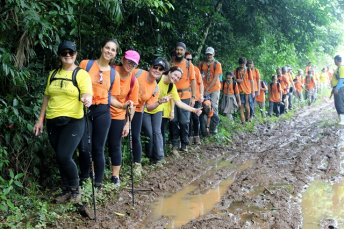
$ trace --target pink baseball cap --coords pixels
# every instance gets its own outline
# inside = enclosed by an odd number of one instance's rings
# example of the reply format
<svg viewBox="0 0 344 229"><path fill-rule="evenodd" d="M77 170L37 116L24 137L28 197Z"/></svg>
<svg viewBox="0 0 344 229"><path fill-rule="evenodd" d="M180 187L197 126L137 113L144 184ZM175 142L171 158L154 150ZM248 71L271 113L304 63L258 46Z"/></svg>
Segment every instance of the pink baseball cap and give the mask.
<svg viewBox="0 0 344 229"><path fill-rule="evenodd" d="M129 50L125 52L124 58L128 60L130 60L137 64L138 66L140 58L140 57L139 53L133 50Z"/></svg>

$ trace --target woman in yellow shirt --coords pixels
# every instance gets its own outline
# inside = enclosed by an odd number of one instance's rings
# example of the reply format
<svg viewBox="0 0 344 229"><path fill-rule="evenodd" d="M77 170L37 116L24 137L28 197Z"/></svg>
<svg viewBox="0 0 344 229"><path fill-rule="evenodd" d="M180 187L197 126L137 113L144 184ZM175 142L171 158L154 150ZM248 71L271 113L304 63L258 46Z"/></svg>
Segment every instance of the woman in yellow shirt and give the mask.
<svg viewBox="0 0 344 229"><path fill-rule="evenodd" d="M43 132L43 122L45 117L47 120L47 129L50 143L56 154L63 185L62 189L63 191L62 195L56 198L56 202L64 202L70 199L73 203L81 200L81 196L79 192L79 180L77 167L72 158L73 154L79 143L84 132L85 124L83 106L89 107L92 103L92 83L89 75L85 70L78 68L75 62L77 55L77 50L75 44L70 41L63 41L58 48L58 54L62 64L60 68L51 72L48 79L41 108L39 119L32 129L36 136Z"/></svg>

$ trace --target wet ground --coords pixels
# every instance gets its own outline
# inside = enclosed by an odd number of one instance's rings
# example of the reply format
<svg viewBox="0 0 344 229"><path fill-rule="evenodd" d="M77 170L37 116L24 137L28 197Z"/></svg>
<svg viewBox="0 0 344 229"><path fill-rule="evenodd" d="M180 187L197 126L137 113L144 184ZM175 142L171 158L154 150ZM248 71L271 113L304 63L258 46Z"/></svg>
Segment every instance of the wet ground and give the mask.
<svg viewBox="0 0 344 229"><path fill-rule="evenodd" d="M180 158L167 157L167 164L161 168L148 168L147 176L140 184L136 184L135 205L132 207L132 196L130 190L123 188L116 197L98 209L98 222L87 220L79 216L72 226L78 228L344 228L344 172L341 166L342 156L344 149L344 132L336 125L336 115L332 101L326 99L319 105L300 109L294 117L274 123L256 125L254 132L234 135L230 144L221 146L214 144L203 146L194 146ZM57 223L56 227L67 227L71 225Z"/></svg>

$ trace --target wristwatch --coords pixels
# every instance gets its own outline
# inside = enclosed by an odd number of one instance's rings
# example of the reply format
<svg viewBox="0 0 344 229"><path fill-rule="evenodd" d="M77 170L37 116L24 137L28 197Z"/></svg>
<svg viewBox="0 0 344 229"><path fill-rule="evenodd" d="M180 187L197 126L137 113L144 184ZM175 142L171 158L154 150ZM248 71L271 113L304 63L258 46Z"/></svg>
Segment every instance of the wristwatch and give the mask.
<svg viewBox="0 0 344 229"><path fill-rule="evenodd" d="M193 94L192 98L195 99L196 98Z"/></svg>

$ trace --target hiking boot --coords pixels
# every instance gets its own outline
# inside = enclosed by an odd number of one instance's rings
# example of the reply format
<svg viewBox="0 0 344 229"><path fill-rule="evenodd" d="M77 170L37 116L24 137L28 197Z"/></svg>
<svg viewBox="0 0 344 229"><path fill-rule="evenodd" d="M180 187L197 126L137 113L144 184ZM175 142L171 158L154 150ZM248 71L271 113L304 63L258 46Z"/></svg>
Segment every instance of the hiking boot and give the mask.
<svg viewBox="0 0 344 229"><path fill-rule="evenodd" d="M80 178L79 182L79 186L82 187L83 187L86 182L87 184L87 179L89 178Z"/></svg>
<svg viewBox="0 0 344 229"><path fill-rule="evenodd" d="M193 136L189 136L189 140L190 144L192 144L194 140L194 137Z"/></svg>
<svg viewBox="0 0 344 229"><path fill-rule="evenodd" d="M201 142L199 136L194 136L194 143L198 145L201 145Z"/></svg>
<svg viewBox="0 0 344 229"><path fill-rule="evenodd" d="M180 150L184 152L188 152L187 147L187 145L182 143L181 146Z"/></svg>
<svg viewBox="0 0 344 229"><path fill-rule="evenodd" d="M178 151L176 147L173 147L172 149L172 153L175 157L179 158L180 156Z"/></svg>
<svg viewBox="0 0 344 229"><path fill-rule="evenodd" d="M134 172L134 176L139 177L143 176L142 175L142 170L143 172L142 165L140 163L136 163L135 161Z"/></svg>
<svg viewBox="0 0 344 229"><path fill-rule="evenodd" d="M119 177L116 176L112 176L111 179L111 184L112 182L115 186L116 187L120 187L120 181Z"/></svg>
<svg viewBox="0 0 344 229"><path fill-rule="evenodd" d="M162 160L157 161L155 165L157 167L164 167L162 166L166 164L166 163L165 159L160 159Z"/></svg>
<svg viewBox="0 0 344 229"><path fill-rule="evenodd" d="M101 194L103 185L101 184L103 183L95 183L95 190L97 194Z"/></svg>
<svg viewBox="0 0 344 229"><path fill-rule="evenodd" d="M66 202L71 198L72 194L69 188L63 188L63 190L62 194L61 194L55 198L56 203L64 203Z"/></svg>
<svg viewBox="0 0 344 229"><path fill-rule="evenodd" d="M75 188L71 189L71 193L70 202L73 203L77 203L81 201L81 193L79 189L80 188L77 188L73 189Z"/></svg>

